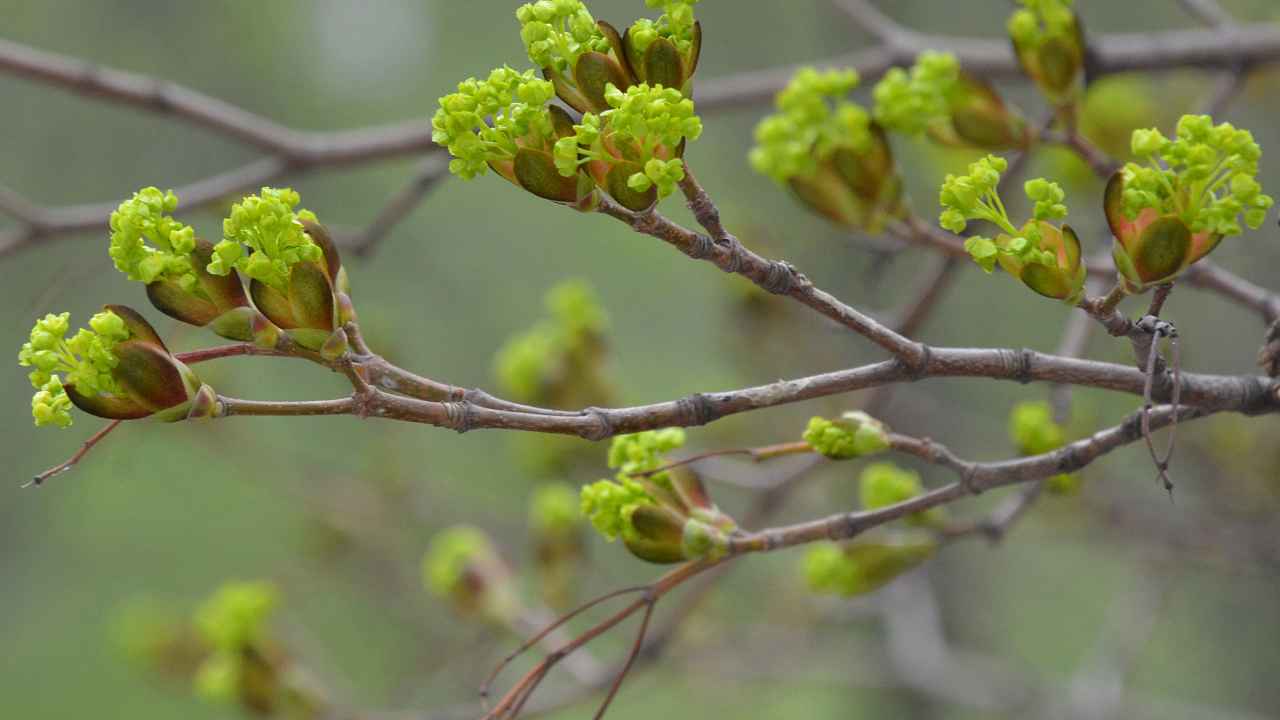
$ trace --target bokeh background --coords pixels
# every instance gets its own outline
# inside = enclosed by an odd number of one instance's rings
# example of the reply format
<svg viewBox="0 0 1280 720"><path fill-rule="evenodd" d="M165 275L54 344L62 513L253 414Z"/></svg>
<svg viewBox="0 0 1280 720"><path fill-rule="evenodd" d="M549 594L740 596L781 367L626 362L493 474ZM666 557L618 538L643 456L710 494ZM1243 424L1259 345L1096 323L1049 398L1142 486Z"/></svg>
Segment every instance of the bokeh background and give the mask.
<svg viewBox="0 0 1280 720"><path fill-rule="evenodd" d="M605 478L604 447L571 441L570 460L550 467L536 441L493 432L467 433L352 419L235 419L217 423L126 426L75 469L40 489L18 490L32 474L62 459L99 425L89 417L60 432L30 426L26 374L15 366L0 379L0 646L0 716L18 718L235 718L238 709L200 703L185 682L163 679L122 650L120 622L140 600L183 613L228 579L269 579L284 593L275 631L341 700L359 708L427 711L473 701L480 679L517 640L462 619L421 587L419 563L431 535L455 522L483 526L513 565L528 568L527 500L540 482ZM1219 417L1183 429L1175 465L1176 503L1169 503L1139 445L1119 452L1086 471L1081 494L1043 499L1003 544L956 542L921 571L875 595L850 602L812 596L801 582L801 550L741 560L658 662L630 678L612 712L614 717L1087 717L1258 718L1280 715L1280 525L1280 420ZM879 357L867 343L784 300L754 297L736 280L605 218L566 212L491 178L444 182L367 259L349 263L356 299L370 344L396 362L454 384L494 388L493 357L506 340L543 317L542 295L566 277L590 282L610 317L606 373L617 403L641 403L852 366ZM176 81L301 129L341 129L431 116L438 95L502 62L524 66L511 1L399 0L170 3L0 0L0 38ZM119 200L143 185L177 186L252 160L253 150L179 122L0 75L0 181L45 204ZM783 192L750 171L745 155L762 106L712 114L688 157L746 244L792 261L820 285L862 308L889 309L910 297L927 273L929 255L912 249L891 256L800 211ZM105 301L141 306L181 350L211 344L211 338L161 317L108 261L105 230L45 243L0 263L0 334L15 352L37 314L69 309L80 322ZM697 7L707 33L699 80L839 54L872 42L824 0L707 0ZM1046 387L951 379L901 387L883 417L897 429L935 437L975 460L1010 455L1005 420L1014 402L1044 399ZM1054 349L1069 311L967 266L921 334L931 343ZM1166 311L1182 331L1184 367L1213 372L1250 372L1262 332L1258 319L1210 295L1180 288ZM303 176L290 182L326 223L358 228L415 172L408 158ZM221 392L255 398L322 398L344 393L342 378L294 362L236 358L199 368ZM692 450L795 440L809 415L856 408L862 397L848 396L725 419L689 434ZM1009 3L903 0L882 6L922 30L999 36ZM1254 131L1263 147L1263 187L1280 189L1280 130L1274 122L1280 74L1257 71L1225 117ZM1195 70L1154 74L1126 85L1116 96L1166 126L1205 97L1212 78ZM771 521L793 521L855 506L857 467L838 463L805 477ZM1171 1L1078 2L1092 31L1141 31L1194 25ZM1272 223L1219 249L1216 261L1253 281L1280 287L1280 243ZM1073 222L1094 249L1105 243L1096 184L1071 160L1048 152L1032 168L1068 179ZM932 217L938 180L970 158L899 141L915 210ZM658 570L594 540L579 597L655 577ZM1135 398L1076 393L1077 429L1114 423L1137 406ZM638 0L594 0L594 15L623 24L647 11ZM1280 20L1269 0L1226 3L1244 21ZM722 484L713 491L734 512L751 504L753 492ZM1091 356L1127 362L1127 346L1094 336ZM1002 499L999 492L954 506L955 517L975 517ZM592 647L604 659L619 656L631 635L621 631ZM721 464L713 475L755 479L771 469ZM216 213L194 212L187 219L208 236L219 229ZM1007 89L1035 117L1043 108L1026 86ZM1026 691L1024 700L997 710L983 699ZM590 702L556 716L588 717ZM688 220L675 198L663 210ZM930 485L951 479L922 468Z"/></svg>

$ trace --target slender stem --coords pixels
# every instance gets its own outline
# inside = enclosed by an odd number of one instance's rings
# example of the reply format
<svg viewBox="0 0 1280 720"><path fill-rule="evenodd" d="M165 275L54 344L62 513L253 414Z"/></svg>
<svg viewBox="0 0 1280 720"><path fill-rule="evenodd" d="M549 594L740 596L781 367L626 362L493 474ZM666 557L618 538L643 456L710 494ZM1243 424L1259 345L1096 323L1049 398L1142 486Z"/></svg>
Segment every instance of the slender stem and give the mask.
<svg viewBox="0 0 1280 720"><path fill-rule="evenodd" d="M31 480L22 487L39 486L48 480L71 469L91 450L103 439L120 425L123 420L113 420L90 436L70 458L34 476Z"/></svg>

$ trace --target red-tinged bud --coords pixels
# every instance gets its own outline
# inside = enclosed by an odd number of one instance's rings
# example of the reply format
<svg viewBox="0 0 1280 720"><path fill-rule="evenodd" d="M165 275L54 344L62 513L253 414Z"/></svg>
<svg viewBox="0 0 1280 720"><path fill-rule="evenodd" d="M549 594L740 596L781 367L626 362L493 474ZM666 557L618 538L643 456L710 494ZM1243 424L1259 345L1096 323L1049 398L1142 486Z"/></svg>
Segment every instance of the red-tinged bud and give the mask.
<svg viewBox="0 0 1280 720"><path fill-rule="evenodd" d="M349 349L349 342L347 334L343 328L337 328L325 341L318 351L323 359L331 361L338 359L347 353Z"/></svg>
<svg viewBox="0 0 1280 720"><path fill-rule="evenodd" d="M1049 100L1058 106L1068 104L1075 98L1083 87L1085 48L1085 39L1082 26L1077 17L1073 13L1062 28L1055 28L1054 32L1010 33L1014 51L1023 70L1037 85Z"/></svg>
<svg viewBox="0 0 1280 720"><path fill-rule="evenodd" d="M1173 214L1162 215L1154 208L1145 208L1132 220L1125 215L1123 207L1124 179L1122 172L1116 172L1108 183L1104 197L1104 209L1114 239L1112 256L1127 290L1136 293L1150 287L1173 279L1191 265L1206 256L1219 245L1223 236L1205 231L1193 234L1183 219Z"/></svg>
<svg viewBox="0 0 1280 720"><path fill-rule="evenodd" d="M1081 245L1077 235L1071 227L1065 225L1060 228L1041 220L1037 224L1040 234L1039 249L1049 255L1050 263L1034 260L1025 260L1015 255L1003 253L999 255L998 260L1002 268L1009 274L1040 295L1073 304L1077 303L1083 293L1087 270L1083 261ZM1009 237L1002 234L996 242L1007 245Z"/></svg>
<svg viewBox="0 0 1280 720"><path fill-rule="evenodd" d="M122 319L129 337L110 348L117 362L110 374L119 391L82 394L72 383L65 386L68 398L83 411L104 418L125 420L152 417L164 421L174 421L186 418L198 397L203 393L200 403L206 403L212 390L203 385L189 367L171 355L154 329L139 313L125 306L109 305L104 308Z"/></svg>
<svg viewBox="0 0 1280 720"><path fill-rule="evenodd" d="M227 334L223 331L235 333L234 323L227 322L220 325L216 322L224 315L249 306L249 302L237 273L233 270L223 276L210 274L206 268L213 254L213 245L201 239L196 239L192 257L196 281L193 287L185 288L176 279L170 278L155 281L146 286L147 295L153 306L165 314L182 322L201 327L209 326L218 334L229 339L244 340L248 338L233 334Z"/></svg>
<svg viewBox="0 0 1280 720"><path fill-rule="evenodd" d="M794 176L787 181L795 196L803 203L819 214L841 225L874 233L880 231L886 221L901 214L902 185L886 135L879 125L872 123L870 127L871 145L867 150L857 152L847 149L839 149L818 163L817 172L810 176Z"/></svg>
<svg viewBox="0 0 1280 720"><path fill-rule="evenodd" d="M314 350L319 349L331 336L335 328L335 301L332 280L321 263L300 262L292 267L285 293L257 280L251 281L249 290L255 305L274 324L287 332L299 345Z"/></svg>
<svg viewBox="0 0 1280 720"><path fill-rule="evenodd" d="M947 97L949 116L947 121L934 124L929 128L930 136L944 144L994 151L1024 149L1031 140L1031 132L1026 122L1017 111L1006 105L996 89L985 81L961 70L954 88Z"/></svg>

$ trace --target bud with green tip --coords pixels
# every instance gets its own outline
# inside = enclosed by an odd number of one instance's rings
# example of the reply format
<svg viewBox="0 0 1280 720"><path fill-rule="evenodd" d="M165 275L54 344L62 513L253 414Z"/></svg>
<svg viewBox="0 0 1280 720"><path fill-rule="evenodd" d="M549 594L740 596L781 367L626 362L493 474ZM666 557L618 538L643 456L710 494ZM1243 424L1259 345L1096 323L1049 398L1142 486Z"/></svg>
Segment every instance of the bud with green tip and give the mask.
<svg viewBox="0 0 1280 720"><path fill-rule="evenodd" d="M966 239L964 246L976 263L989 273L998 264L1009 274L1040 295L1073 304L1083 295L1087 271L1079 238L1069 225L1055 225L1050 221L1066 219L1067 211L1062 190L1057 184L1038 178L1027 182L1023 188L1034 206L1033 217L1019 228L1013 225L998 191L1001 174L1007 169L1007 161L997 156L988 156L970 165L968 174L963 176L947 175L938 196L943 209L939 221L941 226L956 233L964 233L970 220L985 220L1005 231L994 238L973 236Z"/></svg>
<svg viewBox="0 0 1280 720"><path fill-rule="evenodd" d="M874 591L921 564L936 552L938 545L933 536L918 532L883 533L880 537L863 537L845 544L823 543L811 547L804 560L804 572L807 583L814 592L852 597Z"/></svg>
<svg viewBox="0 0 1280 720"><path fill-rule="evenodd" d="M212 702L237 702L256 713L269 714L275 712L287 701L282 674L287 661L267 636L266 623L278 604L278 594L271 584L264 582L235 582L224 585L196 611L195 626L212 652L197 669L194 686L198 695Z"/></svg>
<svg viewBox="0 0 1280 720"><path fill-rule="evenodd" d="M891 506L911 499L923 493L923 487L919 474L913 471L901 468L891 463L874 463L866 467L861 473L859 483L859 495L862 508L869 511ZM928 526L938 526L945 517L945 510L940 506L908 516L909 524Z"/></svg>
<svg viewBox="0 0 1280 720"><path fill-rule="evenodd" d="M534 548L535 562L544 599L552 608L565 608L571 603L574 581L585 552L578 496L574 488L566 483L558 482L543 485L536 489L530 504L529 522Z"/></svg>
<svg viewBox="0 0 1280 720"><path fill-rule="evenodd" d="M1055 105L1065 105L1074 100L1083 86L1085 43L1082 28L1071 8L1072 0L1018 0L1024 6L1015 11L1008 20L1007 27L1015 53L1023 70Z"/></svg>
<svg viewBox="0 0 1280 720"><path fill-rule="evenodd" d="M818 71L812 68L801 69L776 99L777 112L763 119L755 129L756 146L748 157L756 170L789 187L800 201L828 219L849 227L876 232L887 219L901 215L901 183L885 133L862 107L844 98L859 84L856 70Z"/></svg>
<svg viewBox="0 0 1280 720"><path fill-rule="evenodd" d="M1261 151L1250 132L1224 123L1215 126L1210 116L1184 115L1178 123L1176 138L1172 141L1155 129L1133 131L1132 153L1146 163L1130 162L1110 178L1104 198L1105 212L1114 237L1113 258L1126 289L1134 293L1171 280L1214 250L1224 237L1242 233L1241 216L1248 227L1259 228L1273 202L1256 180Z"/></svg>
<svg viewBox="0 0 1280 720"><path fill-rule="evenodd" d="M314 350L326 349L333 358L345 352L346 346L337 321L338 294L348 292L346 275L336 248L329 234L310 211L295 208L301 199L294 190L263 187L259 194L248 196L233 206L230 216L224 222L224 239L215 246L207 270L214 275L227 275L239 271L250 278L249 292L255 306L267 319L301 346ZM249 317L249 329L260 343L268 341L271 333L260 323Z"/></svg>
<svg viewBox="0 0 1280 720"><path fill-rule="evenodd" d="M1009 422L1009 435L1020 454L1026 456L1044 454L1061 448L1067 441L1066 430L1053 419L1053 410L1046 401L1018 403L1011 411ZM1077 474L1063 473L1050 477L1046 486L1049 490L1058 494L1066 494L1078 490L1079 482Z"/></svg>
<svg viewBox="0 0 1280 720"><path fill-rule="evenodd" d="M597 530L610 541L620 538L633 555L649 562L668 563L723 556L728 550L729 536L737 530L736 523L713 504L699 476L686 465L653 473L664 464L663 454L684 445L684 433L677 428L614 437L609 453L609 467L619 469L614 480L602 480L582 488L580 509Z"/></svg>
<svg viewBox="0 0 1280 720"><path fill-rule="evenodd" d="M177 222L171 215L178 205L178 198L172 191L162 192L153 186L139 190L119 206L110 216L111 239L109 252L117 268L131 279L145 282L147 295L153 306L170 317L198 327L207 327L220 336L270 347L274 344L274 334L262 328L265 319L251 306L237 273L233 271L220 275L211 274L206 267L213 261L214 245L194 236L193 228Z"/></svg>
<svg viewBox="0 0 1280 720"><path fill-rule="evenodd" d="M934 141L947 145L994 151L1026 148L1032 137L1030 129L1017 110L1005 104L999 94L989 83L962 70L953 54L928 51L920 54L910 71L892 67L872 91L875 102L874 119L886 129L912 135L927 133Z"/></svg>
<svg viewBox="0 0 1280 720"><path fill-rule="evenodd" d="M137 312L124 306L108 305L90 320L90 329L81 329L75 336L63 339L69 328L69 314L49 315L37 322L19 354L19 365L33 368L28 378L39 391L33 398L32 407L36 425L70 426L71 405L98 417L123 420L150 417L168 421L212 415L216 395L184 364L171 355L151 325Z"/></svg>
<svg viewBox="0 0 1280 720"><path fill-rule="evenodd" d="M551 154L557 141L574 133L572 118L563 109L547 104L556 94L552 82L535 78L533 70L521 73L505 66L492 71L486 79L469 78L458 84L458 91L439 98L439 107L432 119L433 141L446 147L454 158L449 165L450 172L465 179L481 176L491 169L512 183L540 197L587 210L593 208L597 198L590 178L583 173L562 174Z"/></svg>
<svg viewBox="0 0 1280 720"><path fill-rule="evenodd" d="M461 615L476 615L502 626L510 624L518 614L519 606L511 570L498 554L488 536L480 529L467 525L456 525L437 533L424 556L422 567L424 585L432 594L450 601Z"/></svg>
<svg viewBox="0 0 1280 720"><path fill-rule="evenodd" d="M685 175L682 157L687 142L698 139L702 131L702 122L695 112L694 103L673 88L643 83L629 86L626 91L610 82L605 88L604 99L609 109L599 114L587 113L571 132L557 141L553 152L555 165L562 176L570 178L585 170L596 185L625 207L637 212L649 210L661 199L671 194Z"/></svg>
<svg viewBox="0 0 1280 720"><path fill-rule="evenodd" d="M816 452L834 460L843 460L872 455L889 448L888 428L880 421L861 411L852 411L842 414L836 421L817 416L811 418L802 437Z"/></svg>
<svg viewBox="0 0 1280 720"><path fill-rule="evenodd" d="M610 109L604 94L610 84L624 91L633 85L646 83L675 89L687 97L691 94L691 79L696 69L701 43L701 30L693 15L692 5L698 0L651 0L648 5L665 10L657 20L640 19L623 34L607 22L595 20L581 0L539 0L521 6L516 12L528 56L542 71L545 78L554 84L557 95L569 106L582 113L601 113Z"/></svg>

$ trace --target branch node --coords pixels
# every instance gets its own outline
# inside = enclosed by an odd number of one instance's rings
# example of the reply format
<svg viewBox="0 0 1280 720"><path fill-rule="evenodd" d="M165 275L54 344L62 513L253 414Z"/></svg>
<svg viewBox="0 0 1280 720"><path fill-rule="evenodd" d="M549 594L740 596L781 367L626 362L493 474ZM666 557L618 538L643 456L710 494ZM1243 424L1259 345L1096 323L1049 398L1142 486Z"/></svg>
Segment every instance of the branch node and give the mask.
<svg viewBox="0 0 1280 720"><path fill-rule="evenodd" d="M472 411L473 405L470 401L464 400L460 402L447 402L443 404L447 414L448 427L460 434L466 433L473 428L473 420Z"/></svg>
<svg viewBox="0 0 1280 720"><path fill-rule="evenodd" d="M719 415L714 408L708 396L702 393L695 393L678 400L677 405L681 420L680 424L685 427L700 426L705 425L717 419Z"/></svg>
<svg viewBox="0 0 1280 720"><path fill-rule="evenodd" d="M905 369L907 379L913 383L928 376L933 353L932 349L927 343L916 343L915 358L911 361L898 357L899 361Z"/></svg>
<svg viewBox="0 0 1280 720"><path fill-rule="evenodd" d="M768 272L760 286L770 293L778 295L789 295L795 286L794 281L798 272L790 263L783 261L774 261L769 264Z"/></svg>
<svg viewBox="0 0 1280 720"><path fill-rule="evenodd" d="M715 244L726 247L729 253L728 265L724 269L726 273L737 274L741 272L745 259L745 249L739 240L734 236L730 234L726 234L723 238L716 239Z"/></svg>
<svg viewBox="0 0 1280 720"><path fill-rule="evenodd" d="M584 409L583 414L591 416L596 419L595 427L584 427L579 432L580 437L593 442L597 442L616 435L616 431L610 419L607 411L601 408L592 406Z"/></svg>
<svg viewBox="0 0 1280 720"><path fill-rule="evenodd" d="M702 260L709 258L714 251L715 245L715 241L708 235L699 233L695 235L693 243L689 247L686 253L691 259Z"/></svg>

